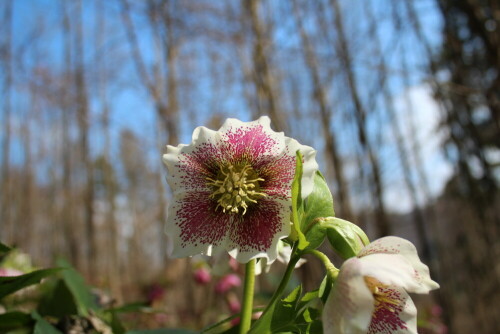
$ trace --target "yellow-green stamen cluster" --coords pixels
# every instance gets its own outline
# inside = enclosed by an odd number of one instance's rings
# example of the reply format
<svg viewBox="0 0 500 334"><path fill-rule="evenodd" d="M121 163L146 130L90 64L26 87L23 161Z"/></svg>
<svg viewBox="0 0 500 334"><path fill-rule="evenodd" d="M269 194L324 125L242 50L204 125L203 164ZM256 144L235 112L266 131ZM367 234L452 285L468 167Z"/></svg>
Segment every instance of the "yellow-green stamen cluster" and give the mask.
<svg viewBox="0 0 500 334"><path fill-rule="evenodd" d="M396 306L400 304L400 301L395 298L388 293L380 289L385 289L389 286L383 284L379 281L373 277L365 276L364 279L365 283L372 294L374 298L374 302L375 308L383 307L388 309L389 311L394 312L394 309L390 306Z"/></svg>
<svg viewBox="0 0 500 334"><path fill-rule="evenodd" d="M257 203L257 199L267 195L258 191L260 190L259 181L264 181L264 179L259 177L252 167L246 163L229 164L221 169L216 178L217 179L208 178L208 185L213 187L214 190L210 197L216 199L218 204L216 208L221 207L224 213L240 213L241 208L243 216L246 212L250 203Z"/></svg>

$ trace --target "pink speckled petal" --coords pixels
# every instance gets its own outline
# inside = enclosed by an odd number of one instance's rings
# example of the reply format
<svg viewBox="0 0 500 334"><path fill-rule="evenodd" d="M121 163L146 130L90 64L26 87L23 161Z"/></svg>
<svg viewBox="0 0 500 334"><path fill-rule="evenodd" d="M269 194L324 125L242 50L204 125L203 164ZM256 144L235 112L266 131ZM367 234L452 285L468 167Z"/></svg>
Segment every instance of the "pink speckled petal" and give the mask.
<svg viewBox="0 0 500 334"><path fill-rule="evenodd" d="M430 278L429 268L420 261L416 248L410 241L397 237L390 236L378 239L363 248L358 255L358 258L372 262L375 270L377 266L384 266L389 273L391 270L389 263L393 263L405 270L400 271L400 277L404 273L407 277L404 279L406 283L405 287L409 292L420 293L427 293L431 290L439 288L439 285ZM384 259L374 259L372 255L385 255Z"/></svg>
<svg viewBox="0 0 500 334"><path fill-rule="evenodd" d="M400 302L398 305L390 304L380 304L374 311L370 325L368 330L368 334L416 334L417 332L416 319L417 311L413 302L405 290L401 288L393 287L389 287L387 288L380 288L381 291L389 294L391 298Z"/></svg>
<svg viewBox="0 0 500 334"><path fill-rule="evenodd" d="M324 308L322 317L324 334L366 334L369 326L374 308L374 300L372 295L365 283L362 273L362 262L357 258L351 258L344 262L341 267L339 275L328 298Z"/></svg>
<svg viewBox="0 0 500 334"><path fill-rule="evenodd" d="M207 181L206 177L215 177L221 166L231 156L224 156L219 150L220 136L217 132L204 127L199 127L194 130L192 141L190 145L181 144L176 147L167 145L167 153L163 155L163 159L168 171L167 180L173 192L173 196L191 191L208 191Z"/></svg>
<svg viewBox="0 0 500 334"><path fill-rule="evenodd" d="M189 192L178 196L173 204L169 207L165 231L173 243L172 256L177 257L184 257L199 254L211 255L213 249L217 250L226 248L228 231L231 225L232 216L223 214L215 210L216 204L209 199L209 192Z"/></svg>
<svg viewBox="0 0 500 334"><path fill-rule="evenodd" d="M278 242L289 235L291 227L289 223L283 224L284 221L288 221L289 215L289 206L287 201L274 199L264 198L255 206L250 208L244 216L236 215L230 231L228 245L228 251L238 262L245 263L254 258L263 258L270 262L274 261L278 254Z"/></svg>

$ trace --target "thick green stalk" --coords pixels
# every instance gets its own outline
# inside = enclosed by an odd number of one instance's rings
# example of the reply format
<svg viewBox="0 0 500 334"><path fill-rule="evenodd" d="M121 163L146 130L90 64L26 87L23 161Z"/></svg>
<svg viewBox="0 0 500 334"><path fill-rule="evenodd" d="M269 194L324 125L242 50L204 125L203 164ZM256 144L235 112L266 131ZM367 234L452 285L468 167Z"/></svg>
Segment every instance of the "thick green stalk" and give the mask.
<svg viewBox="0 0 500 334"><path fill-rule="evenodd" d="M329 258L323 253L317 250L313 249L309 250L306 250L305 253L311 254L323 262L324 265L327 272L327 274L332 281L332 282L335 281L338 275L339 271L331 262Z"/></svg>
<svg viewBox="0 0 500 334"><path fill-rule="evenodd" d="M280 298L281 298L288 283L292 275L292 273L295 268L296 263L300 260L300 255L296 255L296 244L292 251L292 256L289 262L283 277L277 289L274 293L271 299L264 310L261 316L262 317L268 312L270 308L274 307L275 302Z"/></svg>
<svg viewBox="0 0 500 334"><path fill-rule="evenodd" d="M249 261L246 265L245 272L245 276L243 296L243 302L241 314L240 325L240 334L246 334L250 329L252 313L254 293L255 277L255 264L256 260L254 259Z"/></svg>

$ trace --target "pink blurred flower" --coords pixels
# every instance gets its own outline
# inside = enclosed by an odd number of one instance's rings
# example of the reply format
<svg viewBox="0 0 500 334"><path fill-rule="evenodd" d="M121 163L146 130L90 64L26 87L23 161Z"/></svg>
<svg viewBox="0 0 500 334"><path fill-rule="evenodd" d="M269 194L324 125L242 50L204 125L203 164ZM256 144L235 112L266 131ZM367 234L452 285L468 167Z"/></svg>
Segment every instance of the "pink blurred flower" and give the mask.
<svg viewBox="0 0 500 334"><path fill-rule="evenodd" d="M206 267L203 267L196 269L193 275L195 282L201 285L204 285L210 282L211 280L211 275L209 271Z"/></svg>
<svg viewBox="0 0 500 334"><path fill-rule="evenodd" d="M234 293L228 293L226 296L226 302L231 313L236 314L234 313L239 313L241 309L241 304L237 297Z"/></svg>
<svg viewBox="0 0 500 334"><path fill-rule="evenodd" d="M0 277L11 277L23 275L24 273L18 270L9 268L0 268Z"/></svg>
<svg viewBox="0 0 500 334"><path fill-rule="evenodd" d="M431 308L431 312L432 316L438 317L442 315L443 311L441 307L442 306L437 305L433 305Z"/></svg>
<svg viewBox="0 0 500 334"><path fill-rule="evenodd" d="M161 286L158 284L153 284L148 290L147 294L147 298L149 303L152 304L158 301L162 300L165 294L165 289Z"/></svg>
<svg viewBox="0 0 500 334"><path fill-rule="evenodd" d="M235 287L239 287L241 284L241 280L239 276L235 274L228 274L220 279L216 285L215 287L215 291L220 294L223 294L230 290L231 288Z"/></svg>

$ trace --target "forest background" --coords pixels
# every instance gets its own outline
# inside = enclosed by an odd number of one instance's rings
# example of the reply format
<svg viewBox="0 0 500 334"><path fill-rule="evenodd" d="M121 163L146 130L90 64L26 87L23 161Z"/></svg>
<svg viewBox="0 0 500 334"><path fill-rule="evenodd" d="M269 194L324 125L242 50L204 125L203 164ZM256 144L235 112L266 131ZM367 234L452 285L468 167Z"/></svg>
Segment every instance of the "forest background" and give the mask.
<svg viewBox="0 0 500 334"><path fill-rule="evenodd" d="M443 310L442 317L450 333L499 333L500 288L499 168L500 156L500 4L495 0L267 1L83 0L3 0L0 4L0 239L30 255L37 266L51 266L57 257L65 257L94 285L103 289L119 303L145 298L151 287L161 288L163 320L170 325L191 324L211 318L203 313L217 298L207 299L204 290L189 279L194 269L192 260L173 260L167 256L168 242L163 232L169 198L161 156L166 144L189 143L193 128L202 124L216 130L228 116L248 120L269 114L274 128L318 150L318 160L334 195L337 216L354 222L367 230L371 238L392 234L413 240L442 289L432 295L432 302ZM300 271L305 285L322 278L321 266L311 259Z"/></svg>

